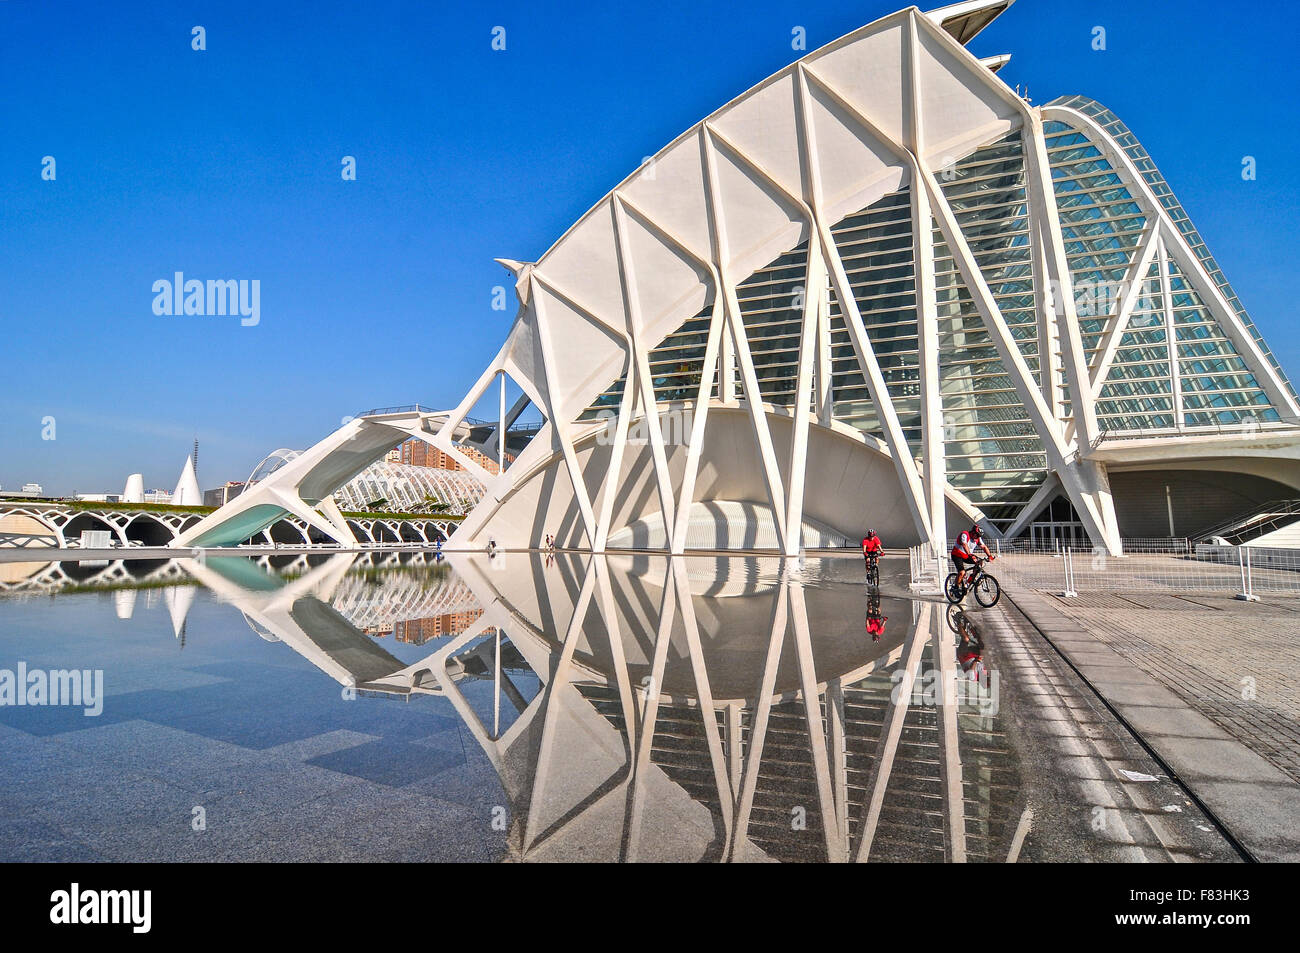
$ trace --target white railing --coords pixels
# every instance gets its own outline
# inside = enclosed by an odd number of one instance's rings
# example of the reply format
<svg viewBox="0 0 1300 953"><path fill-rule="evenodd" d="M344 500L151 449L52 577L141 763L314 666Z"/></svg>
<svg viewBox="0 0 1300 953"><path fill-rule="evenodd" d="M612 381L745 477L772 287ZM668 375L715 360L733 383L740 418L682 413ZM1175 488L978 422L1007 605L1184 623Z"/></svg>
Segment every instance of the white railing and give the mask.
<svg viewBox="0 0 1300 953"><path fill-rule="evenodd" d="M1013 540L998 540L988 543L995 555L1010 554L1044 554L1061 557L1067 548L1077 553L1091 551L1091 545L1085 541L1069 542L1058 539L1035 541L1024 537ZM1122 540L1124 554L1191 554L1195 548L1190 539L1183 537L1159 537L1155 538L1126 538Z"/></svg>
<svg viewBox="0 0 1300 953"><path fill-rule="evenodd" d="M945 562L946 554L937 553L928 541L919 545L910 547L909 554L911 589L919 591L940 591L945 576Z"/></svg>
<svg viewBox="0 0 1300 953"><path fill-rule="evenodd" d="M1113 557L1097 548L1063 547L1060 553L1022 550L1010 551L1004 546L995 569L1013 588L1017 586L1071 596L1080 593L1114 591L1232 592L1240 598L1254 601L1257 592L1300 594L1300 550L1226 546L1196 545L1191 552L1134 552L1125 540L1126 556Z"/></svg>

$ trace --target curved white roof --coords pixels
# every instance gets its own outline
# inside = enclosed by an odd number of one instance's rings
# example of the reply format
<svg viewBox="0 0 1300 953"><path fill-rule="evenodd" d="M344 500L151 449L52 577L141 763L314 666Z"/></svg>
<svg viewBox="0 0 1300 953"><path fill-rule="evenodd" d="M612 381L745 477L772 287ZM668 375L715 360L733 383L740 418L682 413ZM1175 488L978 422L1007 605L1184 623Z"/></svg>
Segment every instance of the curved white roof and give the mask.
<svg viewBox="0 0 1300 953"><path fill-rule="evenodd" d="M559 414L570 419L622 371L625 327L633 326L646 346L653 346L705 306L723 274L736 283L803 241L810 232L813 206L828 226L895 190L911 175L905 149L937 168L1020 126L1025 108L1016 95L944 30L914 7L889 15L805 56L730 102L669 143L587 212L533 265L508 264L518 275L523 308L506 347L517 378L541 379L543 347L563 347L564 360L553 361L547 388ZM547 325L564 327L562 343L540 342L528 315L545 311Z"/></svg>

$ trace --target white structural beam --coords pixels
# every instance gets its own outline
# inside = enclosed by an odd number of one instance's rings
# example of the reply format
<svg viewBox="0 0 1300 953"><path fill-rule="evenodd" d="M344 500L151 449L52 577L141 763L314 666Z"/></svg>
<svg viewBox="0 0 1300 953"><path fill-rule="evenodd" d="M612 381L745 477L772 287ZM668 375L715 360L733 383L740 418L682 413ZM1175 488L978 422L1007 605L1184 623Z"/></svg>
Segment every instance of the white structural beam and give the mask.
<svg viewBox="0 0 1300 953"><path fill-rule="evenodd" d="M735 815L733 843L733 860L734 856L734 844L742 842L747 836L773 701L776 677L785 643L788 624L789 587L781 584L777 590L773 603L770 625L768 646L752 719L749 744L745 756Z"/></svg>
<svg viewBox="0 0 1300 953"><path fill-rule="evenodd" d="M751 419L780 548L784 551L787 535L784 485L776 458L758 381L736 292L736 283L729 270L730 246L719 181L716 132L704 123L700 133L703 138L706 186L714 260L718 268L729 336L741 374L747 408Z"/></svg>
<svg viewBox="0 0 1300 953"><path fill-rule="evenodd" d="M666 564L649 678L642 681L642 711L639 735L627 804L627 820L625 824L626 861L637 862L640 845L641 822L644 814L645 778L651 766L651 754L658 713L662 698L662 685L676 613L677 587L672 576L672 567Z"/></svg>
<svg viewBox="0 0 1300 953"><path fill-rule="evenodd" d="M598 552L605 551L610 530L615 503L621 483L620 477L631 419L634 415L636 403L636 389L632 384L637 372L633 355L629 352L624 369L624 385L615 422L615 429L606 478L600 498L600 507L597 523L597 536L593 548Z"/></svg>
<svg viewBox="0 0 1300 953"><path fill-rule="evenodd" d="M1160 230L1155 222L1148 220L1148 227L1127 274L1118 306L1104 327L1097 356L1091 372L1091 396L1094 401L1099 397L1137 301L1141 298L1151 263L1156 253Z"/></svg>
<svg viewBox="0 0 1300 953"><path fill-rule="evenodd" d="M801 326L795 389L789 464L790 477L785 525L789 528L785 538L785 556L796 556L801 549L804 499L810 425L812 416L814 362L817 345L818 313L821 297L813 291L827 280L817 241L809 241L804 298L804 312Z"/></svg>
<svg viewBox="0 0 1300 953"><path fill-rule="evenodd" d="M537 335L542 356L543 369L548 385L546 389L546 413L560 446L582 519L589 546L594 547L597 537L595 516L582 469L577 458L572 439L572 430L562 405L551 393L550 381L555 380L556 359L542 298L533 288L532 303L537 319ZM538 281L534 273L533 282Z"/></svg>
<svg viewBox="0 0 1300 953"><path fill-rule="evenodd" d="M1032 425L1045 446L1050 467L1057 472L1091 538L1117 555L1120 547L1117 530L1103 516L1098 501L1085 484L1076 452L1068 457L1060 424L1051 414L1027 367L1017 344L997 306L951 209L931 173L923 169L919 176L925 184L946 242L974 303L984 322L1010 380L1029 415Z"/></svg>
<svg viewBox="0 0 1300 953"><path fill-rule="evenodd" d="M622 208L636 218L670 247L675 249L710 275L713 304L698 390L692 411L692 427L687 448L687 460L680 484L675 507L675 525L664 524L670 552L677 555L684 552L690 515L714 384L718 380L720 348L727 343L726 327L720 267L713 261L701 257L679 236L655 220L624 195L618 193L617 200ZM718 381L719 397L728 402L722 382Z"/></svg>
<svg viewBox="0 0 1300 953"><path fill-rule="evenodd" d="M669 568L677 594L676 604L681 615L688 654L693 675L695 697L716 786L724 830L724 856L728 853L734 840L733 809L735 793L727 767L718 721L702 643L695 613L690 581L684 558L669 556Z"/></svg>
<svg viewBox="0 0 1300 953"><path fill-rule="evenodd" d="M839 863L845 860L844 837L837 824L839 815L830 778L830 766L826 727L822 715L821 696L818 685L802 584L792 579L788 584L790 595L789 603L800 682L800 693L802 698L818 796L819 808L828 860Z"/></svg>
<svg viewBox="0 0 1300 953"><path fill-rule="evenodd" d="M1060 419L1064 418L1065 405L1063 397L1067 389L1065 378L1056 295L1053 291L1053 279L1047 265L1050 241L1042 216L1036 208L1030 210L1028 217L1030 233L1031 252L1030 256L1035 293L1035 319L1038 342L1038 357L1040 389L1053 415ZM1075 428L1071 419L1066 426L1066 441L1073 439Z"/></svg>
<svg viewBox="0 0 1300 953"><path fill-rule="evenodd" d="M1022 122L1026 188L1032 232L1044 251L1041 263L1050 285L1039 289L1037 308L1045 310L1050 289L1062 364L1068 379L1073 429L1068 439L1056 416L1059 404L1051 390L1044 400L980 273L946 200L929 174L923 175L935 205L942 213L939 218L945 237L1009 374L1061 480L1093 541L1116 555L1120 550L1119 530L1104 468L1081 458L1098 437L1097 425L1068 264L1042 128L1043 116L1000 82L990 77L987 87L1015 109ZM914 30L923 29L942 40L942 32L928 18L911 16ZM1040 351L1053 342L1040 340ZM957 54L974 60L963 48ZM971 271L975 272L975 285L971 284ZM956 234L957 248L950 231ZM1026 390L1034 391L1028 400Z"/></svg>
<svg viewBox="0 0 1300 953"><path fill-rule="evenodd" d="M1158 240L1158 254L1160 282L1163 301L1163 316L1171 390L1172 406L1175 427L1181 431L1184 427L1184 413L1178 355L1178 343L1170 275L1170 261L1166 244L1161 236Z"/></svg>
<svg viewBox="0 0 1300 953"><path fill-rule="evenodd" d="M536 827L540 804L544 803L549 774L539 767L550 764L550 751L555 741L556 723L562 712L560 706L553 703L556 693L563 690L573 691L568 679L568 673L577 645L582 639L584 622L596 588L596 561L598 557L594 555L588 559L581 588L558 653L551 656L552 666L543 689L544 698L542 707L545 712L537 759L539 769L533 779L530 808L525 819L521 848L522 853L527 854L538 834Z"/></svg>
<svg viewBox="0 0 1300 953"><path fill-rule="evenodd" d="M654 389L647 348L641 328L642 324L634 258L629 252L625 208L616 193L611 202L623 300L627 318L626 336L631 352L637 390L644 413L658 490L663 522L666 529L675 525L674 514L675 508L671 474L669 471L657 400ZM627 386L631 386L632 378L628 377Z"/></svg>
<svg viewBox="0 0 1300 953"><path fill-rule="evenodd" d="M883 726L865 785L867 799L863 818L860 827L858 849L854 859L858 862L868 861L884 803L885 796L914 688L914 684L929 632L931 606L930 602L913 602L917 612L915 623L907 641L904 658L897 672L901 673L901 680L896 683L890 697L883 720Z"/></svg>
<svg viewBox="0 0 1300 953"><path fill-rule="evenodd" d="M950 863L965 863L967 859L963 773L959 742L956 706L958 702L955 681L955 662L953 644L949 641L946 626L937 620L931 627L933 631L931 648L940 688L936 694L939 710L938 729L940 773L943 785L943 814L946 831L946 856Z"/></svg>
<svg viewBox="0 0 1300 953"><path fill-rule="evenodd" d="M1046 153L1040 114L1021 103L1026 125L1022 134L1027 195L1031 220L1042 241L1044 264L1049 287L1040 289L1038 308L1046 308L1044 297L1051 296L1062 361L1068 380L1075 443L1080 447L1091 446L1097 435L1095 409L1088 386L1088 365L1081 338L1071 272L1065 250L1048 157ZM1040 341L1040 353L1046 342Z"/></svg>
<svg viewBox="0 0 1300 953"><path fill-rule="evenodd" d="M913 456L905 438L852 289L824 212L820 172L817 161L810 161L810 211L844 322L849 332L859 367L866 382L902 486L909 510L919 535L927 539L932 537L931 515L924 503L924 496ZM906 159L910 154L882 132L829 84L802 63L796 77L804 141L802 147L807 155L816 157L817 146L809 112L809 79L815 83L885 148Z"/></svg>
<svg viewBox="0 0 1300 953"><path fill-rule="evenodd" d="M925 503L930 522L929 541L936 552L944 552L947 540L946 512L947 464L939 358L938 309L933 234L933 216L927 191L913 178L910 193L913 238L913 254L918 335L918 366L920 378L922 479ZM917 93L921 82L915 23L908 22L908 78L912 92L909 114L909 147L913 157L924 154L924 136L920 97ZM909 164L915 173L916 164Z"/></svg>

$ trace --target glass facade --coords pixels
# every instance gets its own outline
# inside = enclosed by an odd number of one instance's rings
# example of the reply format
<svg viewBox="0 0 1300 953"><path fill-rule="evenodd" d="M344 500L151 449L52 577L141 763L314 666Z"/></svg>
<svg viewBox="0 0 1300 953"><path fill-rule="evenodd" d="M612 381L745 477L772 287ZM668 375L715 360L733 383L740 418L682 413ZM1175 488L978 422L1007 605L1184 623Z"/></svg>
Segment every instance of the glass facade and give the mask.
<svg viewBox="0 0 1300 953"><path fill-rule="evenodd" d="M1096 420L1105 432L1136 434L1280 419L1259 382L1194 288L1175 249L1155 253L1142 271L1130 315L1111 349L1106 339L1157 223L1087 132L1062 121L1046 121L1044 139L1085 359L1092 371L1109 355L1110 365L1095 401ZM1049 474L1047 452L936 222L931 219L938 327L938 364L947 479L1001 531L1013 525ZM937 171L939 186L1033 380L1068 432L1073 413L1058 332L1037 310L1053 291L1037 285L1022 132L1016 131ZM906 441L920 464L922 431L915 242L910 182L831 227L832 236ZM884 435L832 283L805 289L808 248L806 240L745 279L735 289L763 401L790 408L795 397L801 327L808 293L822 295L829 317L831 390L834 418L878 438ZM711 300L650 352L656 398L665 403L696 398L713 306ZM1078 97L1056 101L1093 115L1129 154L1212 278L1275 366L1273 358L1185 214L1134 136L1105 109ZM625 382L620 378L594 401L583 416L617 408Z"/></svg>
<svg viewBox="0 0 1300 953"><path fill-rule="evenodd" d="M1072 108L1094 119L1125 152L1148 184L1166 212L1185 239L1221 292L1251 334L1254 340L1292 396L1297 395L1294 387L1248 314L1197 230L1148 153L1127 126L1111 111L1096 101L1080 96L1060 97L1050 104Z"/></svg>
<svg viewBox="0 0 1300 953"><path fill-rule="evenodd" d="M1047 476L1047 458L1043 445L939 229L933 224L939 331L939 367L947 473L950 484L981 509L999 530L1006 529ZM982 148L939 174L942 190L983 277L1037 385L1042 386L1023 146L1019 132Z"/></svg>
<svg viewBox="0 0 1300 953"><path fill-rule="evenodd" d="M1173 249L1165 256L1156 255L1143 278L1136 304L1124 328L1096 404L1099 427L1111 433L1236 425L1250 421L1276 421L1280 417L1239 353L1185 275ZM1154 224L1142 211L1118 172L1084 131L1061 121L1048 121L1043 126L1084 347L1091 369L1102 359L1105 326L1119 311L1133 263ZM1276 362L1184 212L1145 151L1118 119L1094 102L1074 97L1056 101L1094 117L1129 155L1218 286L1275 367Z"/></svg>

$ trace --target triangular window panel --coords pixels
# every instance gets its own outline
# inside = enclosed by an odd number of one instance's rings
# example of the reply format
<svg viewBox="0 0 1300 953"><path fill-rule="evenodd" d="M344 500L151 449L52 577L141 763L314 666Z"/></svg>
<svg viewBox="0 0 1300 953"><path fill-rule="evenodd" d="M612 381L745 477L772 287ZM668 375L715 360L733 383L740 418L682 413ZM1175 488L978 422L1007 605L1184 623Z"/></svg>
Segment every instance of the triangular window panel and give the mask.
<svg viewBox="0 0 1300 953"><path fill-rule="evenodd" d="M1097 419L1103 430L1118 431L1171 428L1175 425L1174 396L1165 321L1165 304L1159 274L1159 261L1152 260L1115 352L1096 406Z"/></svg>
<svg viewBox="0 0 1300 953"><path fill-rule="evenodd" d="M1092 354L1098 346L1108 319L1119 309L1123 284L1128 278L1149 221L1113 167L1083 132L1060 121L1044 123L1045 142L1052 175L1059 222L1072 281L1084 350Z"/></svg>
<svg viewBox="0 0 1300 953"><path fill-rule="evenodd" d="M800 340L807 290L807 242L803 242L738 285L736 291L745 331L763 401L778 406L788 407L793 404L798 370Z"/></svg>
<svg viewBox="0 0 1300 953"><path fill-rule="evenodd" d="M1225 331L1185 275L1185 271L1172 256L1169 260L1170 278L1183 424L1190 427L1231 425L1278 420L1278 413L1259 384L1253 369L1238 351Z"/></svg>
<svg viewBox="0 0 1300 953"><path fill-rule="evenodd" d="M649 363L657 403L693 401L697 398L713 310L713 299L711 294L702 309L684 322L649 353ZM618 412L626 381L626 373L620 376L585 409L580 419L591 420L601 415ZM717 397L717 386L715 381L712 394Z"/></svg>
<svg viewBox="0 0 1300 953"><path fill-rule="evenodd" d="M497 474L503 466L508 469L548 421L544 409L535 404L516 382L512 375L505 373L488 384L480 398L470 410L454 440L457 451L492 474ZM417 440L401 445L401 462L424 466L446 466L453 470L462 469L460 462L423 442ZM500 436L503 421L505 426L504 447ZM435 457L444 462L434 463Z"/></svg>

